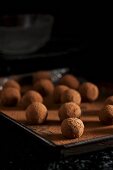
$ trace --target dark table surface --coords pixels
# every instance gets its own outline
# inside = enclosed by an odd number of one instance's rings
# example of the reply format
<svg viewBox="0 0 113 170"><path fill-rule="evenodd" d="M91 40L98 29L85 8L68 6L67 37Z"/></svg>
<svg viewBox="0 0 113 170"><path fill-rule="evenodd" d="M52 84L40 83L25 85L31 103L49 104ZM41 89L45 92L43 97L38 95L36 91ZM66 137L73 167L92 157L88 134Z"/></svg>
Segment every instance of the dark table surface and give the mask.
<svg viewBox="0 0 113 170"><path fill-rule="evenodd" d="M28 155L27 157L23 157L25 156L21 154L21 157L17 159L13 158L14 159L4 160L3 166L1 168L1 170L3 169L4 170L9 169L14 170L12 169L21 170L33 170L38 169L56 170L65 170L70 169L68 170L74 169L78 170L85 169L98 169L107 170L107 169L111 170L113 165L113 149L108 149L110 150L106 150L93 153L78 156L74 156L63 159L53 160L48 160L48 157L45 161L44 158L42 161L39 157L41 156L35 156L35 157L32 155ZM48 156L49 158L49 155Z"/></svg>

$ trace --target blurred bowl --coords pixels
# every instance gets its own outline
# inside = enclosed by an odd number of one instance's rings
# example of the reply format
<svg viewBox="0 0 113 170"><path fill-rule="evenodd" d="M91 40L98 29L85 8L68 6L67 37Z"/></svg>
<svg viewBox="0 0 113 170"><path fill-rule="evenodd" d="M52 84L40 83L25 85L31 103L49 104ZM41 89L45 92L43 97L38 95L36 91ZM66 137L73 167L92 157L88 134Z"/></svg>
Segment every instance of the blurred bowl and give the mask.
<svg viewBox="0 0 113 170"><path fill-rule="evenodd" d="M18 17L18 23L16 19L16 23L14 19L14 17L12 21L11 18L5 18L5 22L2 22L4 21L2 18L2 21L0 24L0 52L4 54L25 54L32 53L44 46L49 39L50 39L50 35L52 30L52 27L54 19L53 16L49 15L22 15Z"/></svg>

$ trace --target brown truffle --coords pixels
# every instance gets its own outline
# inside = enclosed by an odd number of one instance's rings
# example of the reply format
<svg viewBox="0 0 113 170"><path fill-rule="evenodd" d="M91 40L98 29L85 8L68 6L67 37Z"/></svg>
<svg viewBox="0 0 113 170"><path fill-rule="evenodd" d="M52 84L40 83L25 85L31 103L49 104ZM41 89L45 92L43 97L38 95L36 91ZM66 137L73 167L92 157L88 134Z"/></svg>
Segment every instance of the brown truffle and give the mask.
<svg viewBox="0 0 113 170"><path fill-rule="evenodd" d="M109 96L105 101L105 105L113 105L113 96Z"/></svg>
<svg viewBox="0 0 113 170"><path fill-rule="evenodd" d="M33 74L33 83L34 83L38 80L43 79L47 79L51 80L51 73L48 71L39 71Z"/></svg>
<svg viewBox="0 0 113 170"><path fill-rule="evenodd" d="M62 104L63 103L70 102L74 102L79 105L81 102L81 97L78 91L77 91L73 89L69 89L67 90L62 94L61 99Z"/></svg>
<svg viewBox="0 0 113 170"><path fill-rule="evenodd" d="M43 101L43 99L41 95L37 92L33 90L30 90L26 92L22 98L21 103L21 104L23 107L24 108L28 107L31 103L35 102L39 102L42 103Z"/></svg>
<svg viewBox="0 0 113 170"><path fill-rule="evenodd" d="M89 82L84 82L86 83L81 84L79 90L80 93L83 100L84 101L95 101L98 97L99 95L99 91L98 87L94 84Z"/></svg>
<svg viewBox="0 0 113 170"><path fill-rule="evenodd" d="M62 95L64 91L68 89L68 87L64 85L57 85L54 90L54 101L57 103L61 103L61 95Z"/></svg>
<svg viewBox="0 0 113 170"><path fill-rule="evenodd" d="M81 137L84 131L84 125L82 121L80 119L76 118L68 118L64 120L63 121L61 125L61 131L63 136L67 138L77 138Z"/></svg>
<svg viewBox="0 0 113 170"><path fill-rule="evenodd" d="M79 87L79 83L78 79L74 76L70 74L67 74L61 78L59 82L59 84L68 86L69 87L73 89L78 89Z"/></svg>
<svg viewBox="0 0 113 170"><path fill-rule="evenodd" d="M113 124L113 105L107 105L103 107L103 108L99 113L99 120L104 124L109 124L107 125Z"/></svg>
<svg viewBox="0 0 113 170"><path fill-rule="evenodd" d="M1 96L0 101L1 105L6 106L16 106L20 100L21 98L20 91L18 89L10 87L6 87L8 88L4 88L1 93Z"/></svg>
<svg viewBox="0 0 113 170"><path fill-rule="evenodd" d="M38 91L43 97L45 97L49 95L52 95L54 90L54 86L52 82L50 80L46 79L42 79L38 81L34 84L34 90Z"/></svg>
<svg viewBox="0 0 113 170"><path fill-rule="evenodd" d="M42 103L38 102L35 102L31 104L31 106L30 104L26 110L26 118L28 123L33 124L40 124L44 123L45 119L46 120L48 113L47 108Z"/></svg>
<svg viewBox="0 0 113 170"><path fill-rule="evenodd" d="M81 114L81 110L79 106L77 104L72 102L67 102L69 103L64 103L60 108L58 114L61 121L67 118L80 118Z"/></svg>
<svg viewBox="0 0 113 170"><path fill-rule="evenodd" d="M19 83L14 80L8 80L8 81L4 83L3 88L12 87L10 88L15 88L19 90L22 88L20 87Z"/></svg>

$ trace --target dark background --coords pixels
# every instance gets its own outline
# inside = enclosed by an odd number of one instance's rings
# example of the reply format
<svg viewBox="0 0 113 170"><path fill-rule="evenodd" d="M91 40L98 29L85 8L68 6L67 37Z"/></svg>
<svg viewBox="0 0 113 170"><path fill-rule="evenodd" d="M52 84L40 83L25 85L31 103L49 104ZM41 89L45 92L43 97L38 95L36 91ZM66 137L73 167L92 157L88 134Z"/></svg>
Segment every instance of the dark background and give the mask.
<svg viewBox="0 0 113 170"><path fill-rule="evenodd" d="M50 14L54 16L54 23L52 32L50 40L43 48L36 52L32 54L30 54L25 58L23 55L23 59L19 60L18 59L9 60L6 55L5 58L3 53L1 53L0 58L1 58L0 67L0 74L3 75L17 74L22 73L36 71L42 69L52 69L66 67L70 67L76 75L80 76L84 76L84 75L88 77L87 73L88 73L90 68L93 69L90 65L91 64L89 59L88 58L88 44L89 34L88 30L89 30L87 14L87 10L82 8L78 8L78 6L74 5L74 7L73 8L73 4L66 7L64 5L58 6L55 4L50 7L49 5L45 6L46 7L40 5L39 7L31 4L31 6L24 7L23 5L20 7L15 6L15 8L11 7L11 6L3 8L1 8L1 16L6 15L13 16L14 23L16 19L15 19L18 14ZM63 51L67 53L64 55L60 54L59 56L54 54L56 54ZM40 54L45 54L44 58L40 57ZM54 55L50 57L50 55L53 51ZM22 69L17 69L17 68L21 68Z"/></svg>
<svg viewBox="0 0 113 170"><path fill-rule="evenodd" d="M67 3L61 4L57 3L51 4L51 5L47 3L42 5L37 3L37 5L32 2L31 4L27 3L27 6L20 3L14 4L14 8L10 3L10 5L0 7L0 12L1 16L6 15L6 14L15 16L19 14L45 14L50 14L54 16L54 23L51 37L50 41L46 45L46 46L41 49L34 54L29 54L26 60L23 55L23 60L15 60L11 61L4 59L3 53L0 56L1 59L0 64L0 75L5 75L16 74L35 71L39 69L50 69L66 67L70 67L72 71L78 76L86 77L88 79L92 81L103 81L112 82L113 80L111 75L112 71L112 27L110 10L107 12L107 6L102 8L102 6L97 8L89 7L84 3L79 4L75 3ZM58 55L60 56L55 55L51 56L47 55L48 53L55 52L53 53L64 51L70 51L70 49L78 49L67 53L67 55ZM46 56L45 58L39 57L43 52ZM16 69L20 67L22 69Z"/></svg>

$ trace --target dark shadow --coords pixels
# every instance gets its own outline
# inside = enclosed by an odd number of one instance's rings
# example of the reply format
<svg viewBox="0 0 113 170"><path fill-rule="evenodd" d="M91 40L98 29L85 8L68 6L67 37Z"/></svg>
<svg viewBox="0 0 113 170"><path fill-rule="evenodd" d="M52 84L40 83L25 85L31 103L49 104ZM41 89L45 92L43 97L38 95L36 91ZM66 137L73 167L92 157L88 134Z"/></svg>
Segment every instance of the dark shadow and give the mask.
<svg viewBox="0 0 113 170"><path fill-rule="evenodd" d="M85 128L89 128L87 129L91 128L95 128L100 127L102 126L100 122L101 121L93 120L88 120L90 121L85 120L83 121L84 123Z"/></svg>
<svg viewBox="0 0 113 170"><path fill-rule="evenodd" d="M22 123L24 122L24 124L30 126L30 125L33 126L42 126L42 127L47 125L48 126L54 126L58 125L58 126L62 123L58 120L47 120L43 123L41 124L37 124L30 122L25 121L23 120L18 121Z"/></svg>
<svg viewBox="0 0 113 170"><path fill-rule="evenodd" d="M50 105L47 105L48 110L58 110L60 108L61 104L54 104Z"/></svg>
<svg viewBox="0 0 113 170"><path fill-rule="evenodd" d="M45 138L49 140L50 141L59 141L59 142L67 138L64 138L62 134L58 133L60 134L51 133L46 135L45 133L44 138Z"/></svg>
<svg viewBox="0 0 113 170"><path fill-rule="evenodd" d="M47 120L45 123L45 125L54 126L59 125L57 126L61 125L61 124L60 120Z"/></svg>
<svg viewBox="0 0 113 170"><path fill-rule="evenodd" d="M84 111L81 113L85 116L98 116L98 113L101 111L99 110L95 110L91 111L93 110L87 110L89 111Z"/></svg>

